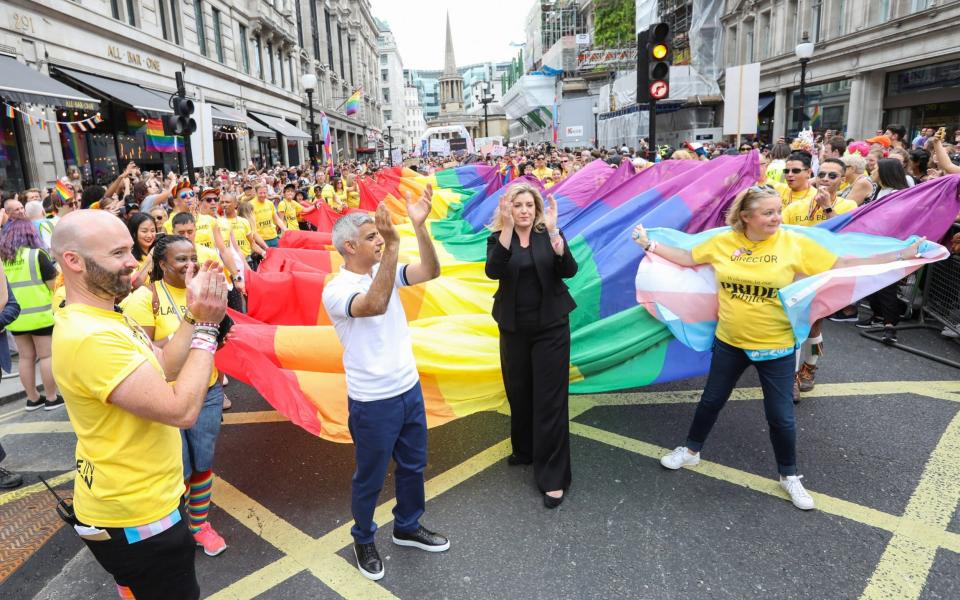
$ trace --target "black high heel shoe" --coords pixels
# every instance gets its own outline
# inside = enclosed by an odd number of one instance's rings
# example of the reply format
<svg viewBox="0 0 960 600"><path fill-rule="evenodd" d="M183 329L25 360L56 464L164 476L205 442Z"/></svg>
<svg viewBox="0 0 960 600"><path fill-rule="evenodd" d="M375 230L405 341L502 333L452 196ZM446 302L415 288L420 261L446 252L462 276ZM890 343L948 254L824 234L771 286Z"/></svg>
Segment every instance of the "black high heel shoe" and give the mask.
<svg viewBox="0 0 960 600"><path fill-rule="evenodd" d="M543 503L545 507L549 509L553 509L559 506L563 503L566 493L562 496L558 497L554 497L544 493L543 496Z"/></svg>

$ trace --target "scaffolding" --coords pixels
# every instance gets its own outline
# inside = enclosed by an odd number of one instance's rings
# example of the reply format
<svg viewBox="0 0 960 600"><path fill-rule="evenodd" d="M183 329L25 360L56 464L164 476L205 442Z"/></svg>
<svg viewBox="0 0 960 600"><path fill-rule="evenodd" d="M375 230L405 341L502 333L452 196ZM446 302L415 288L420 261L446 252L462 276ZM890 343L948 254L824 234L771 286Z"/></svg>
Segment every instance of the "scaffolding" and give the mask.
<svg viewBox="0 0 960 600"><path fill-rule="evenodd" d="M689 33L692 19L693 5L692 0L658 0L658 14L660 21L667 24L672 35L673 65L690 65L691 51Z"/></svg>

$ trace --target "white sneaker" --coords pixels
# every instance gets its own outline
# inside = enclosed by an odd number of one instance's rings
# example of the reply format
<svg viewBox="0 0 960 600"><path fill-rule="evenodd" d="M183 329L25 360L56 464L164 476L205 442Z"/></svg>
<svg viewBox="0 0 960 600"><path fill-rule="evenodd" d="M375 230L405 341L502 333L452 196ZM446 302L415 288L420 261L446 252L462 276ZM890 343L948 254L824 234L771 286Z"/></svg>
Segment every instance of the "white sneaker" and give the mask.
<svg viewBox="0 0 960 600"><path fill-rule="evenodd" d="M815 504L813 499L805 489L801 482L802 476L789 476L780 479L780 485L789 495L794 506L802 510L810 510L815 508Z"/></svg>
<svg viewBox="0 0 960 600"><path fill-rule="evenodd" d="M687 447L677 447L670 453L662 457L660 460L662 466L669 469L676 470L686 466L692 467L700 463L700 452L691 455Z"/></svg>

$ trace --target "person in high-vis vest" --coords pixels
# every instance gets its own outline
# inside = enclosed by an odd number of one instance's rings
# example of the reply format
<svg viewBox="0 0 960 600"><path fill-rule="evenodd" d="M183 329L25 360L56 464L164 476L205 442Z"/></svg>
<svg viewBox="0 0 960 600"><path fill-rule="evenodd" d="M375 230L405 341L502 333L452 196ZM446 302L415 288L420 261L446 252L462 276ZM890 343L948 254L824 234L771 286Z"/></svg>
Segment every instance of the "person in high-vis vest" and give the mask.
<svg viewBox="0 0 960 600"><path fill-rule="evenodd" d="M0 255L9 283L21 310L17 319L6 327L14 335L19 357L19 377L27 395L26 410L32 411L42 407L46 410L54 410L63 406L63 399L57 394L57 387L52 374L51 357L51 346L53 326L52 293L57 275L57 268L47 253L36 227L27 219L12 219L0 234ZM34 365L38 359L45 398L41 400L37 389Z"/></svg>

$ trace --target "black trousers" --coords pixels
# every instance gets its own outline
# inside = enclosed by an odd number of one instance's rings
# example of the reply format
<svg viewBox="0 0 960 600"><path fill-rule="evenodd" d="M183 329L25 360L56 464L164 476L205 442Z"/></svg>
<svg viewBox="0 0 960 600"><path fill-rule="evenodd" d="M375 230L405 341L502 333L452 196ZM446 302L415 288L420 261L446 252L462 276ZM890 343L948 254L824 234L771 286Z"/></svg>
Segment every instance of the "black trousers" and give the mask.
<svg viewBox="0 0 960 600"><path fill-rule="evenodd" d="M896 326L899 322L902 308L902 304L898 297L899 282L881 289L868 297L870 307L875 317L882 318L885 325L891 325Z"/></svg>
<svg viewBox="0 0 960 600"><path fill-rule="evenodd" d="M130 588L137 600L165 600L169 599L192 600L200 597L194 562L196 551L196 542L189 530L181 507L181 520L172 527L154 536L132 544L128 543L122 529L106 528L112 539L101 541L83 540L101 566L112 575L118 584Z"/></svg>
<svg viewBox="0 0 960 600"><path fill-rule="evenodd" d="M500 352L502 373L507 396L511 409L511 438L514 455L523 460L532 460L536 483L541 492L569 488L571 481L568 396L569 379L570 337L569 322L566 318L544 328L520 321L516 332L500 331Z"/></svg>

